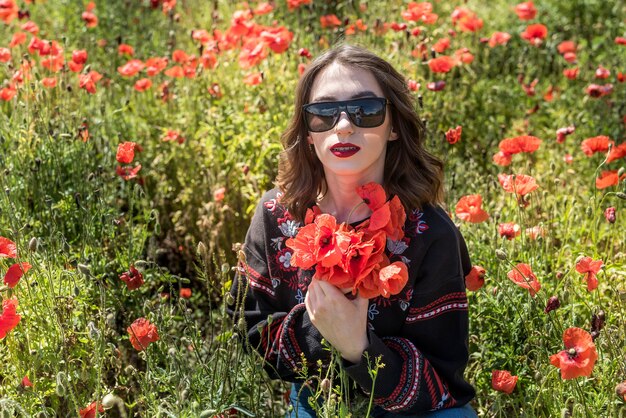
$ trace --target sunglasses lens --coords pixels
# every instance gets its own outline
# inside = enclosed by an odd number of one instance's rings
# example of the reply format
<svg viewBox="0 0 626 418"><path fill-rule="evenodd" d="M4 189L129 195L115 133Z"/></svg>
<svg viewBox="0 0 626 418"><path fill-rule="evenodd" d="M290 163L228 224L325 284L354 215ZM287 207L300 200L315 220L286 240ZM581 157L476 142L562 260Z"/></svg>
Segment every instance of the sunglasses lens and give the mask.
<svg viewBox="0 0 626 418"><path fill-rule="evenodd" d="M323 132L332 129L336 122L337 116L339 113L339 109L335 103L330 102L326 103L318 103L307 106L305 113L306 120L310 130L313 132Z"/></svg>
<svg viewBox="0 0 626 418"><path fill-rule="evenodd" d="M356 100L347 106L348 113L352 121L359 127L367 128L380 126L384 122L385 116L385 101L383 100L373 98L371 99L366 99Z"/></svg>
<svg viewBox="0 0 626 418"><path fill-rule="evenodd" d="M315 132L322 132L330 130L335 126L339 119L340 112L344 110L346 111L351 121L356 127L368 128L380 126L384 122L386 113L386 100L383 98L366 98L337 102L331 102L313 103L305 106L304 111L306 122L310 131Z"/></svg>

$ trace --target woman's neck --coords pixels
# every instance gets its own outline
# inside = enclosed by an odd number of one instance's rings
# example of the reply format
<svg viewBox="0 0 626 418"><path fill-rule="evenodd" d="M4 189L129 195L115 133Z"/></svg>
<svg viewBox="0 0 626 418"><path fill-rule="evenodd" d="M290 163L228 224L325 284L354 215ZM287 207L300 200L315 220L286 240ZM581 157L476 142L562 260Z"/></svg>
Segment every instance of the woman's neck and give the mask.
<svg viewBox="0 0 626 418"><path fill-rule="evenodd" d="M370 182L371 180L340 178L330 178L326 177L326 189L323 197L318 198L317 205L323 213L327 213L333 215L339 223L344 222L353 223L366 218L371 215L371 211L356 191L358 187Z"/></svg>

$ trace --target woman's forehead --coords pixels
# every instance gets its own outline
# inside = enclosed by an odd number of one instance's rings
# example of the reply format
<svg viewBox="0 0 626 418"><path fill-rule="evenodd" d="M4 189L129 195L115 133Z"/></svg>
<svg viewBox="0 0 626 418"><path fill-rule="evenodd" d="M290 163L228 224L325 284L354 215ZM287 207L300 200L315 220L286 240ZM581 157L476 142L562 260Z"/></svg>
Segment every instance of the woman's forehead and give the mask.
<svg viewBox="0 0 626 418"><path fill-rule="evenodd" d="M332 63L319 72L315 78L311 90L310 96L310 101L333 100L346 100L351 98L356 94L366 91L372 92L377 96L383 97L383 92L376 79L370 71L365 69L353 66L348 66L336 63Z"/></svg>

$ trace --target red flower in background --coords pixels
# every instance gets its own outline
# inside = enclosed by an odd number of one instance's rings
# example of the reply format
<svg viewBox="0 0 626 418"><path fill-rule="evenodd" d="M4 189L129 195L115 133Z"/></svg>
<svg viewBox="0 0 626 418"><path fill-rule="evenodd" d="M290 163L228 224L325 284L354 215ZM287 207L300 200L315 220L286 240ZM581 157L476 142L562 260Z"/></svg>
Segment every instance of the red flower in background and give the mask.
<svg viewBox="0 0 626 418"><path fill-rule="evenodd" d="M458 126L455 128L450 128L445 134L446 139L450 144L454 144L458 142L461 138L462 130L462 126Z"/></svg>
<svg viewBox="0 0 626 418"><path fill-rule="evenodd" d="M0 18L5 24L9 24L14 19L18 16L19 9L17 5L14 0L0 0Z"/></svg>
<svg viewBox="0 0 626 418"><path fill-rule="evenodd" d="M590 257L582 257L576 264L576 271L582 274L585 274L585 279L587 282L589 292L597 288L598 282L596 275L601 269L603 265L603 260L594 260Z"/></svg>
<svg viewBox="0 0 626 418"><path fill-rule="evenodd" d="M144 284L143 276L131 263L129 271L123 273L118 277L126 283L128 290L134 290L138 288Z"/></svg>
<svg viewBox="0 0 626 418"><path fill-rule="evenodd" d="M626 174L623 174L620 178L618 175L618 170L604 170L596 180L596 188L601 189L607 188L609 187L618 185L620 180L626 178Z"/></svg>
<svg viewBox="0 0 626 418"><path fill-rule="evenodd" d="M146 74L151 77L155 76L167 67L168 63L168 59L163 57L153 57L146 60L145 65Z"/></svg>
<svg viewBox="0 0 626 418"><path fill-rule="evenodd" d="M190 299L188 298L190 298L192 294L192 290L189 288L180 288L179 294L180 298Z"/></svg>
<svg viewBox="0 0 626 418"><path fill-rule="evenodd" d="M91 71L87 74L83 74L79 76L79 87L84 89L93 95L96 91L96 83L103 78L101 74L95 71Z"/></svg>
<svg viewBox="0 0 626 418"><path fill-rule="evenodd" d="M288 9L291 11L302 6L302 5L306 5L311 4L311 0L287 0Z"/></svg>
<svg viewBox="0 0 626 418"><path fill-rule="evenodd" d="M526 228L525 232L528 237L533 240L537 240L539 236L540 237L545 237L546 233L546 232L543 227L542 227L538 225L537 226Z"/></svg>
<svg viewBox="0 0 626 418"><path fill-rule="evenodd" d="M433 8L431 3L427 2L415 3L417 2L410 2L408 5L406 10L401 13L404 20L416 22L422 22L426 24L431 24L435 23L439 16L433 13L432 12Z"/></svg>
<svg viewBox="0 0 626 418"><path fill-rule="evenodd" d="M127 329L132 346L138 351L142 351L147 348L150 343L158 341L159 337L157 327L147 319L142 317L134 321Z"/></svg>
<svg viewBox="0 0 626 418"><path fill-rule="evenodd" d="M529 290L530 295L534 297L539 290L540 290L541 286L531 268L531 266L525 263L519 263L513 269L508 272L507 277L516 284L521 287Z"/></svg>
<svg viewBox="0 0 626 418"><path fill-rule="evenodd" d="M595 78L600 79L605 79L609 77L610 75L610 71L606 68L601 65L599 65L595 72Z"/></svg>
<svg viewBox="0 0 626 418"><path fill-rule="evenodd" d="M444 89L446 85L446 82L442 80L441 80L434 82L430 82L426 84L427 89L431 90L432 91L440 91Z"/></svg>
<svg viewBox="0 0 626 418"><path fill-rule="evenodd" d="M3 310L0 316L0 339L5 338L8 332L15 328L19 323L22 317L16 313L16 310L18 303L17 299L5 299L2 303Z"/></svg>
<svg viewBox="0 0 626 418"><path fill-rule="evenodd" d="M263 15L268 14L273 11L274 7L268 2L262 2L257 5L257 7L252 12L256 15Z"/></svg>
<svg viewBox="0 0 626 418"><path fill-rule="evenodd" d="M573 80L577 78L579 73L579 71L578 67L573 67L575 68L564 69L563 71L563 75L569 79Z"/></svg>
<svg viewBox="0 0 626 418"><path fill-rule="evenodd" d="M33 385L32 383L27 376L24 376L20 384L24 388L29 387L33 387Z"/></svg>
<svg viewBox="0 0 626 418"><path fill-rule="evenodd" d="M444 52L449 48L450 44L450 39L446 37L440 39L433 45L432 49L436 52L440 54Z"/></svg>
<svg viewBox="0 0 626 418"><path fill-rule="evenodd" d="M180 144L184 143L185 139L180 132L173 130L168 130L166 134L162 139L163 142L174 141L178 142Z"/></svg>
<svg viewBox="0 0 626 418"><path fill-rule="evenodd" d="M493 48L498 45L506 45L512 36L508 33L504 32L494 32L488 41L488 45L492 48Z"/></svg>
<svg viewBox="0 0 626 418"><path fill-rule="evenodd" d="M149 89L152 85L152 81L148 78L144 78L137 80L134 85L134 89L139 92L143 92Z"/></svg>
<svg viewBox="0 0 626 418"><path fill-rule="evenodd" d="M521 174L517 175L509 175L500 173L502 174L498 174L498 180L501 185L506 192L510 193L514 193L520 196L523 196L535 190L539 187L536 183L535 179L531 176Z"/></svg>
<svg viewBox="0 0 626 418"><path fill-rule="evenodd" d="M613 146L608 155L607 160L606 162L609 163L615 160L620 159L626 157L626 142L623 143L616 146Z"/></svg>
<svg viewBox="0 0 626 418"><path fill-rule="evenodd" d="M261 72L254 72L256 73L251 73L245 76L243 80L243 83L248 85L253 86L257 85L261 83L263 79L263 73Z"/></svg>
<svg viewBox="0 0 626 418"><path fill-rule="evenodd" d="M527 27L524 32L521 33L521 37L526 40L530 43L535 46L539 46L547 36L548 32L547 28L542 24L532 24Z"/></svg>
<svg viewBox="0 0 626 418"><path fill-rule="evenodd" d="M136 142L128 141L118 144L118 147L116 157L117 161L123 164L128 164L132 162L134 158L135 154L135 150L141 151L141 149Z"/></svg>
<svg viewBox="0 0 626 418"><path fill-rule="evenodd" d="M556 132L556 142L559 143L563 143L568 135L572 134L575 130L575 126L567 126L569 127L559 128Z"/></svg>
<svg viewBox="0 0 626 418"><path fill-rule="evenodd" d="M9 49L8 48L0 47L0 62L5 63L11 60L11 53Z"/></svg>
<svg viewBox="0 0 626 418"><path fill-rule="evenodd" d="M123 43L118 46L118 54L121 55L127 55L132 57L134 54L134 48L130 45Z"/></svg>
<svg viewBox="0 0 626 418"><path fill-rule="evenodd" d="M607 136L602 135L594 137L588 138L582 141L581 146L582 151L588 156L592 156L594 154L599 152L604 153L608 151L609 145L615 143Z"/></svg>
<svg viewBox="0 0 626 418"><path fill-rule="evenodd" d="M437 73L443 73L441 72L447 73L456 65L456 61L452 58L448 56L443 56L431 59L428 64L431 71Z"/></svg>
<svg viewBox="0 0 626 418"><path fill-rule="evenodd" d="M240 52L238 59L239 64L242 69L248 69L253 67L259 64L266 58L268 54L265 43L261 39L255 38L246 42Z"/></svg>
<svg viewBox="0 0 626 418"><path fill-rule="evenodd" d="M86 23L86 27L91 28L96 27L98 24L98 17L93 13L89 11L84 11L81 16L82 20Z"/></svg>
<svg viewBox="0 0 626 418"><path fill-rule="evenodd" d="M532 136L525 135L512 138L506 138L499 143L499 147L500 151L510 154L525 153L530 153L534 152L538 149L542 142L539 138Z"/></svg>
<svg viewBox="0 0 626 418"><path fill-rule="evenodd" d="M56 87L57 83L57 79L54 77L46 77L41 80L42 85L47 88L52 88Z"/></svg>
<svg viewBox="0 0 626 418"><path fill-rule="evenodd" d="M591 84L586 88L586 92L590 97L599 98L611 94L613 90L613 84L599 85L595 84Z"/></svg>
<svg viewBox="0 0 626 418"><path fill-rule="evenodd" d="M473 265L469 273L465 277L465 284L467 289L471 291L475 291L479 289L483 286L485 281L484 276L485 278L486 270L482 267L477 265Z"/></svg>
<svg viewBox="0 0 626 418"><path fill-rule="evenodd" d="M117 68L118 73L125 77L131 77L135 75L140 71L144 69L146 65L141 60L137 59L131 59L125 64Z"/></svg>
<svg viewBox="0 0 626 418"><path fill-rule="evenodd" d="M27 262L20 263L16 263L10 266L5 274L3 282L10 288L14 288L17 284L24 274L28 272L32 266Z"/></svg>
<svg viewBox="0 0 626 418"><path fill-rule="evenodd" d="M83 418L96 418L96 408L98 413L104 413L104 409L102 405L94 401L91 404L84 408L79 410L80 417Z"/></svg>
<svg viewBox="0 0 626 418"><path fill-rule="evenodd" d="M570 52L575 53L576 51L576 45L573 41L567 40L566 41L562 41L557 47L558 52L563 55L564 54Z"/></svg>
<svg viewBox="0 0 626 418"><path fill-rule="evenodd" d="M498 232L500 236L505 238L509 240L513 239L521 234L521 229L519 225L513 222L507 223L500 223L498 227Z"/></svg>
<svg viewBox="0 0 626 418"><path fill-rule="evenodd" d="M507 153L502 151L500 151L495 154L494 153L493 159L494 163L500 166L507 166L511 164L512 160L512 154Z"/></svg>
<svg viewBox="0 0 626 418"><path fill-rule="evenodd" d="M17 248L15 243L9 239L4 237L0 236L0 258L17 258Z"/></svg>
<svg viewBox="0 0 626 418"><path fill-rule="evenodd" d="M9 48L13 48L26 42L26 34L22 32L16 32L12 37L12 38L9 44Z"/></svg>
<svg viewBox="0 0 626 418"><path fill-rule="evenodd" d="M489 214L482 209L482 196L478 193L473 195L467 195L460 198L456 206L456 214L461 220L473 223L481 223L489 218Z"/></svg>
<svg viewBox="0 0 626 418"><path fill-rule="evenodd" d="M137 177L138 173L141 169L142 168L141 164L139 164L135 167L126 166L122 167L123 166L117 166L116 171L117 175L118 175L127 181Z"/></svg>
<svg viewBox="0 0 626 418"><path fill-rule="evenodd" d="M512 375L509 371L503 370L492 370L492 388L496 390L504 393L511 394L515 388L518 380L518 376Z"/></svg>
<svg viewBox="0 0 626 418"><path fill-rule="evenodd" d="M320 23L322 28L332 28L337 27L342 25L342 23L340 19L334 14L329 14L320 17Z"/></svg>
<svg viewBox="0 0 626 418"><path fill-rule="evenodd" d="M515 11L518 16L519 20L531 20L535 18L537 11L532 0L527 2L521 3L515 6Z"/></svg>
<svg viewBox="0 0 626 418"><path fill-rule="evenodd" d="M556 354L550 356L550 363L561 370L561 378L565 380L583 376L590 376L593 370L594 365L598 357L596 349L591 336L587 331L574 327L564 330L563 339L566 350L563 350Z"/></svg>

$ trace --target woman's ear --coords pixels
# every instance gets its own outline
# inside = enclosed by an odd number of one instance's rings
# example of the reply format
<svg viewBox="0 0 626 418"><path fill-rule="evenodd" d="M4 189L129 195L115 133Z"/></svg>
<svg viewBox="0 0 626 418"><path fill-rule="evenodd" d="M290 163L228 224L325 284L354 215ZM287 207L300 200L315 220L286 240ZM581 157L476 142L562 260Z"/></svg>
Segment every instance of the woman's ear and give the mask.
<svg viewBox="0 0 626 418"><path fill-rule="evenodd" d="M388 141L394 141L398 139L399 138L398 134L394 129L392 126Z"/></svg>
<svg viewBox="0 0 626 418"><path fill-rule="evenodd" d="M313 144L313 140L310 134L308 135L306 136L308 137L306 137L309 144Z"/></svg>

